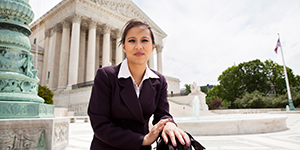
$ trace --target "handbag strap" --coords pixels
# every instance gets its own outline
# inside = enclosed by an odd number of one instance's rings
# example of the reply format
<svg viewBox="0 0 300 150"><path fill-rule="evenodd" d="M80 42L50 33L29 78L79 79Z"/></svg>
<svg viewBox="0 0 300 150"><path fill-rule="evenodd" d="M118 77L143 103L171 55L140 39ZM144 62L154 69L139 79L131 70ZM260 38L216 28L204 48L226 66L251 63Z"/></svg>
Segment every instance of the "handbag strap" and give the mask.
<svg viewBox="0 0 300 150"><path fill-rule="evenodd" d="M203 146L197 141L187 132L184 132L189 136L191 143L191 144L194 148L196 150L205 150L205 147Z"/></svg>

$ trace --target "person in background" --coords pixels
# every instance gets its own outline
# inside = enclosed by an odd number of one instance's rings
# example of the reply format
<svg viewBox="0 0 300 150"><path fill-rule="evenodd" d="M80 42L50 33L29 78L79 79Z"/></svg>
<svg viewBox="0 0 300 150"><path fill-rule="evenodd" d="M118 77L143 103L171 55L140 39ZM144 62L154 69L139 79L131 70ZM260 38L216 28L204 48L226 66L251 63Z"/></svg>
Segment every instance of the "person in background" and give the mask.
<svg viewBox="0 0 300 150"><path fill-rule="evenodd" d="M120 43L127 57L123 62L116 66L110 66L99 68L95 77L88 108L88 114L90 118L94 134L90 149L93 150L151 150L151 144L153 144L161 132L163 138L166 143L171 142L174 146L178 146L174 137L177 137L182 145L190 145L190 141L187 134L177 127L169 111L169 104L167 98L167 85L165 77L156 71L148 68L147 63L155 47L154 36L150 26L141 20L137 19L132 19L125 25ZM153 128L149 131L148 125L149 119L153 114ZM170 142L168 138L170 136Z"/></svg>

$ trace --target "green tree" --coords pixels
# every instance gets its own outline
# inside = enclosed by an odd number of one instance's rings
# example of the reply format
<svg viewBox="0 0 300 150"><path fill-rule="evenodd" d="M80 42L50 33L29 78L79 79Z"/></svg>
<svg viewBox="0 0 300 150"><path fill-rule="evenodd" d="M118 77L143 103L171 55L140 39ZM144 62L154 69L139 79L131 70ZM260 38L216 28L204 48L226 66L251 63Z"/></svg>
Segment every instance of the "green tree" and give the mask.
<svg viewBox="0 0 300 150"><path fill-rule="evenodd" d="M215 85L213 88L208 90L206 99L206 103L208 104L212 103L210 102L217 99L221 99L220 98L219 94L222 93L218 90L220 89L220 85Z"/></svg>
<svg viewBox="0 0 300 150"><path fill-rule="evenodd" d="M255 91L251 93L245 93L242 98L237 98L235 102L234 102L237 107L240 108L263 108L270 107L271 105L271 100L270 100L264 95L260 92L256 90L257 91Z"/></svg>
<svg viewBox="0 0 300 150"><path fill-rule="evenodd" d="M210 89L206 86L201 86L200 88L202 92L207 94L209 90Z"/></svg>
<svg viewBox="0 0 300 150"><path fill-rule="evenodd" d="M42 97L45 101L44 103L49 104L53 104L53 99L52 99L54 95L52 91L46 86L39 86L38 92L38 96Z"/></svg>
<svg viewBox="0 0 300 150"><path fill-rule="evenodd" d="M216 86L216 96L220 97L223 101L227 101L229 105L230 108L235 107L232 105L236 98L238 98L242 96L244 92L245 88L241 81L243 76L243 74L239 68L240 67L235 66L231 66L233 67L230 67L224 71L222 73L218 78L218 80L220 84L219 86Z"/></svg>
<svg viewBox="0 0 300 150"><path fill-rule="evenodd" d="M186 84L184 85L186 89L185 90L185 94L187 94L191 93L190 85L188 84Z"/></svg>
<svg viewBox="0 0 300 150"><path fill-rule="evenodd" d="M270 91L270 87L268 83L267 77L267 73L263 71L265 67L264 63L257 59L252 61L242 63L238 65L240 71L243 73L240 81L243 86L241 87L244 87L242 92L244 93L246 92L251 93L257 90L258 91L264 93L268 93L266 92Z"/></svg>
<svg viewBox="0 0 300 150"><path fill-rule="evenodd" d="M299 87L300 89L300 76L298 74L295 78L296 82L295 81L296 87Z"/></svg>
<svg viewBox="0 0 300 150"><path fill-rule="evenodd" d="M286 84L283 66L281 66L271 60L267 60L263 63L265 64L264 72L266 73L268 82L270 87L270 92L274 93L274 95L278 96L286 93ZM286 67L289 82L291 87L298 86L300 85L299 82L299 76L295 76L290 68Z"/></svg>
<svg viewBox="0 0 300 150"><path fill-rule="evenodd" d="M265 62L261 62L261 61L257 59L252 61L241 63L237 66L233 66L228 68L224 71L222 73L218 78L220 85L216 86L216 89L213 90L213 93L208 92L210 97L217 97L221 98L224 103L224 101L228 102L229 108L239 108L238 103L234 103L236 99L241 98L246 93L250 94L255 91L259 92L263 95L273 95L277 96L282 95L286 93L286 87L285 78L283 70L283 67L279 65L271 60L266 60ZM292 87L299 87L300 79L299 75L295 77L291 69L286 67L290 85ZM210 98L210 100L215 100L212 98Z"/></svg>

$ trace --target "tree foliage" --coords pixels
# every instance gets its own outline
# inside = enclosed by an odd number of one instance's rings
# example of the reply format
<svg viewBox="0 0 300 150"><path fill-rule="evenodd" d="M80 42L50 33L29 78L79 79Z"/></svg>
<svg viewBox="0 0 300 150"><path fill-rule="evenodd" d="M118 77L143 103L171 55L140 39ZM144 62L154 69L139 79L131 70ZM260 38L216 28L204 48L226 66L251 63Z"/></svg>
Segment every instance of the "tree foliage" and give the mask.
<svg viewBox="0 0 300 150"><path fill-rule="evenodd" d="M188 84L183 85L185 86L185 94L187 94L191 93L190 85Z"/></svg>
<svg viewBox="0 0 300 150"><path fill-rule="evenodd" d="M53 99L52 99L54 95L52 91L46 86L39 86L38 92L38 96L42 97L45 101L44 102L44 103L49 104L53 104Z"/></svg>
<svg viewBox="0 0 300 150"><path fill-rule="evenodd" d="M235 102L238 98L240 102L244 95L244 99L250 98L249 95L245 95L246 93L250 94L253 93L256 99L252 104L246 107L260 108L257 104L264 103L264 99L260 99L261 97L272 96L278 97L286 93L286 86L284 73L283 66L281 66L271 60L267 60L264 62L262 62L258 59L252 61L241 63L237 66L233 66L226 69L218 78L220 85L214 86L214 88L209 91L208 94L211 98L210 100L216 98L220 98L224 101L227 101L229 105L229 108L236 108L245 107L239 105ZM295 76L290 68L286 67L290 85L292 87L299 87L300 79L299 75Z"/></svg>

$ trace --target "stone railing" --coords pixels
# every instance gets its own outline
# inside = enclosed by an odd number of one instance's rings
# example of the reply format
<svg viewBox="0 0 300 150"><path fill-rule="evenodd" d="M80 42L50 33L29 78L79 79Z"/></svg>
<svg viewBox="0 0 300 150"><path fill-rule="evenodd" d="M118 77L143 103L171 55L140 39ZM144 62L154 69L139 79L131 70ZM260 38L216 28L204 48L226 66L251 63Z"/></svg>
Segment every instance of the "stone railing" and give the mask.
<svg viewBox="0 0 300 150"><path fill-rule="evenodd" d="M209 110L212 112L218 114L246 114L261 113L268 113L272 111L282 111L282 109L280 108L271 108L269 109L231 109L215 110Z"/></svg>
<svg viewBox="0 0 300 150"><path fill-rule="evenodd" d="M80 83L72 85L72 89L76 89L85 87L92 86L94 82L95 81L88 81L86 82Z"/></svg>

